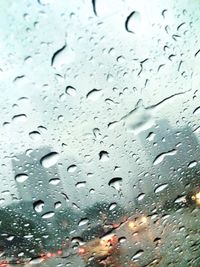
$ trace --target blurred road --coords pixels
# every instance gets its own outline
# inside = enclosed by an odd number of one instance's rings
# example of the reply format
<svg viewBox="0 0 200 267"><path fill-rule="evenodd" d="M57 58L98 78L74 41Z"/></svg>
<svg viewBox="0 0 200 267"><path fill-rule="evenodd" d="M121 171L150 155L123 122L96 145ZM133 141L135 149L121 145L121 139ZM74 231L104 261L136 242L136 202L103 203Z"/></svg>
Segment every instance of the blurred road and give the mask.
<svg viewBox="0 0 200 267"><path fill-rule="evenodd" d="M191 211L188 207L183 210L180 210L171 214L160 217L156 214L150 217L144 215L132 216L124 223L119 227L115 229L112 233L117 235L119 242L113 253L106 262L105 266L121 267L126 266L130 267L157 266L163 267L167 266L188 267L200 267L199 241L200 221L199 210L195 210ZM68 257L54 257L37 264L16 265L19 267L26 267L30 266L41 267L69 266L70 267L85 267L86 263L81 258L78 254L74 254ZM66 255L70 252L66 251ZM15 265L9 265L14 267Z"/></svg>

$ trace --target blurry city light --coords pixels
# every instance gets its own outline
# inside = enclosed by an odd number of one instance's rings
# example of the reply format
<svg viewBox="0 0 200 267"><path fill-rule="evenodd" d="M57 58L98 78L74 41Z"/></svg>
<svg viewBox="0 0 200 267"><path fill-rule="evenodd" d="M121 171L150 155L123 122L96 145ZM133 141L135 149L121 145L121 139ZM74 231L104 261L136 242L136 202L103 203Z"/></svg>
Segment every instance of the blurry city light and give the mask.
<svg viewBox="0 0 200 267"><path fill-rule="evenodd" d="M199 205L200 205L200 192L198 192L190 198L192 198L192 200L196 201L196 204Z"/></svg>
<svg viewBox="0 0 200 267"><path fill-rule="evenodd" d="M63 254L62 253L62 250L58 250L57 253L59 255Z"/></svg>
<svg viewBox="0 0 200 267"><path fill-rule="evenodd" d="M130 221L128 225L129 227L129 228L133 229L135 227L135 223L132 221Z"/></svg>
<svg viewBox="0 0 200 267"><path fill-rule="evenodd" d="M45 255L48 257L52 257L52 253L49 252Z"/></svg>
<svg viewBox="0 0 200 267"><path fill-rule="evenodd" d="M147 222L147 217L145 216L141 216L143 217L138 218L134 221L130 221L128 224L128 226L130 229L139 228L141 224L146 224Z"/></svg>
<svg viewBox="0 0 200 267"><path fill-rule="evenodd" d="M146 224L147 222L147 217L146 216L142 216L141 221L142 224Z"/></svg>
<svg viewBox="0 0 200 267"><path fill-rule="evenodd" d="M80 253L78 254L84 254L86 252L85 248L81 248L83 247L79 248L78 252Z"/></svg>

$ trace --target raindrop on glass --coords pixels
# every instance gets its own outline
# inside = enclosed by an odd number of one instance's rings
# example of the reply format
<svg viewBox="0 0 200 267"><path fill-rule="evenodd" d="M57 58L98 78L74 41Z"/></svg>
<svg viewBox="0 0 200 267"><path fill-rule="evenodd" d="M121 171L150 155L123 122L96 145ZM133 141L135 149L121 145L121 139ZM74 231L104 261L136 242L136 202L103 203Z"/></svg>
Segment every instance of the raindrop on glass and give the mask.
<svg viewBox="0 0 200 267"><path fill-rule="evenodd" d="M18 183L22 183L26 181L28 179L28 175L23 173L19 174L18 173L15 177L15 179Z"/></svg>
<svg viewBox="0 0 200 267"><path fill-rule="evenodd" d="M74 165L70 165L67 169L68 172L71 173L75 172L77 168L77 166L73 164Z"/></svg>
<svg viewBox="0 0 200 267"><path fill-rule="evenodd" d="M66 93L67 94L71 96L75 96L76 94L76 89L75 88L71 86L67 86L65 91Z"/></svg>
<svg viewBox="0 0 200 267"><path fill-rule="evenodd" d="M164 184L157 186L155 189L155 193L158 193L162 191L168 187L168 184Z"/></svg>
<svg viewBox="0 0 200 267"><path fill-rule="evenodd" d="M51 167L57 163L59 156L60 155L56 152L52 152L48 154L41 158L41 162L40 160L42 166L45 168L47 168Z"/></svg>
<svg viewBox="0 0 200 267"><path fill-rule="evenodd" d="M86 96L89 100L94 101L95 101L101 96L102 92L102 90L100 89L94 89L90 91L89 91L87 95Z"/></svg>
<svg viewBox="0 0 200 267"><path fill-rule="evenodd" d="M39 213L43 211L44 203L42 200L39 200L35 202L34 201L33 206L34 210Z"/></svg>

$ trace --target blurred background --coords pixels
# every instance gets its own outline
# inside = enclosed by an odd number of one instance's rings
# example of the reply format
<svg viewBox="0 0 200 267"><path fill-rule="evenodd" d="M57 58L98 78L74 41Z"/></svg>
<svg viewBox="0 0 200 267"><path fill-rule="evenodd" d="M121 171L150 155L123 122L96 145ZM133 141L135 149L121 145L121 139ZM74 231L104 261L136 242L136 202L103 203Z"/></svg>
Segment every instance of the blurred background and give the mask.
<svg viewBox="0 0 200 267"><path fill-rule="evenodd" d="M145 266L200 267L199 237L200 173L199 119L200 109L199 96L200 74L200 48L199 27L200 2L196 0L160 0L78 0L74 1L52 0L0 0L0 46L1 50L0 63L0 128L0 266L112 266L119 267L126 266L141 267Z"/></svg>

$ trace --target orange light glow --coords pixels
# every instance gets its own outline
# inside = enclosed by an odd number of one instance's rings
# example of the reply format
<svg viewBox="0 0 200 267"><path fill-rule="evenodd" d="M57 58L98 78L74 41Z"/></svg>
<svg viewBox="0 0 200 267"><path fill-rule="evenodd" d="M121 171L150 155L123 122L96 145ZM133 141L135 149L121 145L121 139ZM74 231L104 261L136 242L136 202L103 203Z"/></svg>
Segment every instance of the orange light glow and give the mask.
<svg viewBox="0 0 200 267"><path fill-rule="evenodd" d="M49 252L45 255L48 257L52 257L52 253Z"/></svg>
<svg viewBox="0 0 200 267"><path fill-rule="evenodd" d="M132 221L130 221L128 225L129 227L129 228L133 229L135 227L135 223Z"/></svg>
<svg viewBox="0 0 200 267"><path fill-rule="evenodd" d="M79 248L78 252L79 250L79 254L84 254L86 252L85 248L81 247L82 248Z"/></svg>
<svg viewBox="0 0 200 267"><path fill-rule="evenodd" d="M146 224L147 222L147 217L143 216L141 219L141 223Z"/></svg>
<svg viewBox="0 0 200 267"><path fill-rule="evenodd" d="M57 253L59 255L63 254L62 253L62 250L58 250Z"/></svg>
<svg viewBox="0 0 200 267"><path fill-rule="evenodd" d="M192 196L192 200L196 201L196 204L199 205L200 205L200 192L196 193L196 194Z"/></svg>

